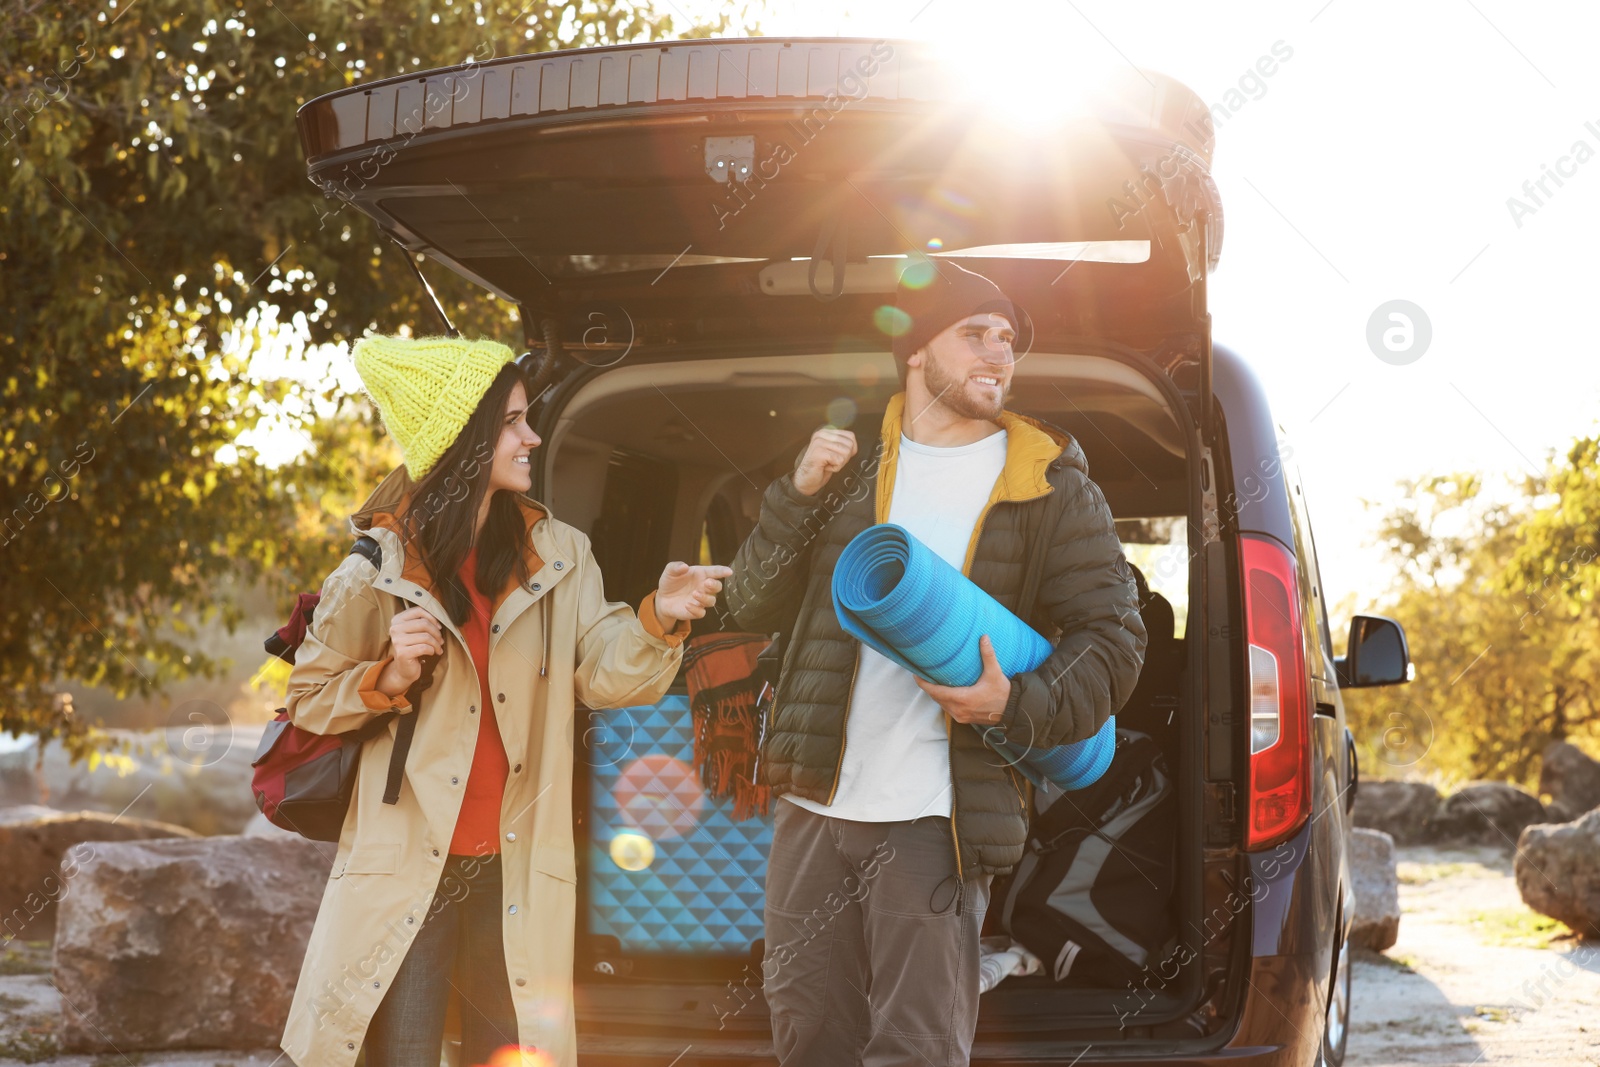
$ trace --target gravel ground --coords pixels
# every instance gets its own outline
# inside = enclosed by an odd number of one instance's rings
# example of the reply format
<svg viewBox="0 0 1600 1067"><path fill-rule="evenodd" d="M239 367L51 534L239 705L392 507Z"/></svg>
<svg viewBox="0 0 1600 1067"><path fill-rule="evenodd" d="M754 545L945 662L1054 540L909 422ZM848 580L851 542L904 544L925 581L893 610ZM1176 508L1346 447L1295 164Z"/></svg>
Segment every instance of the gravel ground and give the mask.
<svg viewBox="0 0 1600 1067"><path fill-rule="evenodd" d="M1583 943L1523 906L1512 879L1510 857L1495 849L1398 849L1402 919L1398 943L1385 954L1362 953L1356 957L1348 1063L1354 1067L1511 1064L1544 1067L1600 1067L1600 944ZM55 1052L54 1034L62 1005L48 978L49 944L15 942L0 950L0 1067L23 1063L65 1067L287 1067L278 1049L163 1052L61 1056Z"/></svg>
<svg viewBox="0 0 1600 1067"><path fill-rule="evenodd" d="M1348 1064L1363 1067L1418 1064L1439 1065L1512 1064L1549 1067L1600 1065L1600 945L1577 940L1562 926L1525 908L1513 883L1511 857L1496 849L1442 849L1414 847L1398 849L1402 917L1398 943L1383 955L1364 953L1356 958Z"/></svg>

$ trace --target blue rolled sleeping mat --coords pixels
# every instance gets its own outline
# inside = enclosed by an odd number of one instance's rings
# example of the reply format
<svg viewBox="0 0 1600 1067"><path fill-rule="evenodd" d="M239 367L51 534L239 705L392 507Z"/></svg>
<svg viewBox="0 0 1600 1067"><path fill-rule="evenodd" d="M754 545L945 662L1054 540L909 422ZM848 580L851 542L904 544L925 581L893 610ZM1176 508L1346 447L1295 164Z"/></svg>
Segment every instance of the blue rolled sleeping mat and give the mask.
<svg viewBox="0 0 1600 1067"><path fill-rule="evenodd" d="M936 684L957 687L974 685L983 673L979 637L988 633L999 664L1007 677L1036 668L1053 651L1051 643L898 524L884 523L868 527L846 545L835 566L831 592L836 613L846 631L903 668ZM1000 738L998 730L975 727L990 745L1040 788L1047 781L1062 790L1082 789L1098 780L1109 766L1115 747L1115 715L1092 738L1052 748L1030 748Z"/></svg>

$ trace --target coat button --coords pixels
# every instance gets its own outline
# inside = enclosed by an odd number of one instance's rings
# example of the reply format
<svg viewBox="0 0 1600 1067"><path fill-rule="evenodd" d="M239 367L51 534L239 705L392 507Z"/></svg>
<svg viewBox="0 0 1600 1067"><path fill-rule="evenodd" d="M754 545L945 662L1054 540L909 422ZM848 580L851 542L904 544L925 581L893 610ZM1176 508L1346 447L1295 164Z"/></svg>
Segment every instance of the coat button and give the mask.
<svg viewBox="0 0 1600 1067"><path fill-rule="evenodd" d="M559 561L555 561L553 565L555 569L559 570L562 569L563 565L562 561L557 560Z"/></svg>
<svg viewBox="0 0 1600 1067"><path fill-rule="evenodd" d="M436 848L432 850L432 855L436 857L440 854Z"/></svg>
<svg viewBox="0 0 1600 1067"><path fill-rule="evenodd" d="M515 978L515 984L520 987L521 986L525 986L527 983L526 979L522 977Z"/></svg>
<svg viewBox="0 0 1600 1067"><path fill-rule="evenodd" d="M497 701L501 703L505 703L505 694L500 692L497 696Z"/></svg>
<svg viewBox="0 0 1600 1067"><path fill-rule="evenodd" d="M515 773L519 773L523 766L519 763L515 765L514 770Z"/></svg>
<svg viewBox="0 0 1600 1067"><path fill-rule="evenodd" d="M532 583L530 588L534 591L538 591L541 589L541 585L538 583Z"/></svg>
<svg viewBox="0 0 1600 1067"><path fill-rule="evenodd" d="M499 624L492 625L491 631L494 633L498 633L501 628Z"/></svg>
<svg viewBox="0 0 1600 1067"><path fill-rule="evenodd" d="M507 832L505 836L507 841L515 841L517 836L515 832Z"/></svg>
<svg viewBox="0 0 1600 1067"><path fill-rule="evenodd" d="M407 924L414 924L414 917L408 916L406 920Z"/></svg>
<svg viewBox="0 0 1600 1067"><path fill-rule="evenodd" d="M354 1049L355 1047L354 1042L347 1042L347 1049Z"/></svg>
<svg viewBox="0 0 1600 1067"><path fill-rule="evenodd" d="M475 705L469 707L469 714L475 713L476 709Z"/></svg>
<svg viewBox="0 0 1600 1067"><path fill-rule="evenodd" d="M508 911L511 914L516 914L517 910L517 905L513 904L509 906Z"/></svg>
<svg viewBox="0 0 1600 1067"><path fill-rule="evenodd" d="M420 598L423 594L422 590L419 589L415 591L414 595Z"/></svg>
<svg viewBox="0 0 1600 1067"><path fill-rule="evenodd" d="M384 581L385 584L392 584L392 579L388 578L385 578Z"/></svg>
<svg viewBox="0 0 1600 1067"><path fill-rule="evenodd" d="M459 779L455 776L451 776L451 784L458 784Z"/></svg>

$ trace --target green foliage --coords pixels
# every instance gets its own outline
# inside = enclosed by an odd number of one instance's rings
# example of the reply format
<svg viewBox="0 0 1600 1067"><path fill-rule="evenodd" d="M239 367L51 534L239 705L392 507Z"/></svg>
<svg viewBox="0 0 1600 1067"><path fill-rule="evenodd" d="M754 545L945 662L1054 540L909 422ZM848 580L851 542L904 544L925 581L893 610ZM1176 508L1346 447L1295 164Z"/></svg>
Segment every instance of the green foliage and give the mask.
<svg viewBox="0 0 1600 1067"><path fill-rule="evenodd" d="M1574 932L1559 920L1538 914L1524 906L1475 911L1466 916L1466 923L1484 944L1503 947L1547 948L1556 941L1574 938Z"/></svg>
<svg viewBox="0 0 1600 1067"><path fill-rule="evenodd" d="M1408 686L1348 693L1345 707L1368 774L1419 768L1447 780L1498 779L1533 785L1542 751L1551 741L1568 740L1594 751L1600 741L1600 565L1600 438L1580 439L1546 478L1525 480L1506 500L1495 499L1479 477L1462 474L1407 483L1404 504L1385 517L1380 536L1398 573L1391 614L1405 627L1417 674Z"/></svg>
<svg viewBox="0 0 1600 1067"><path fill-rule="evenodd" d="M1581 439L1572 445L1564 463L1551 477L1545 490L1554 496L1554 503L1538 511L1518 531L1520 542L1505 573L1504 586L1508 591L1523 593L1536 603L1543 600L1554 583L1558 593L1575 598L1573 605L1580 604L1592 609L1596 592L1600 587L1600 437Z"/></svg>
<svg viewBox="0 0 1600 1067"><path fill-rule="evenodd" d="M13 939L0 943L0 975L6 976L27 975L45 975L51 971L51 943L47 940L29 940Z"/></svg>
<svg viewBox="0 0 1600 1067"><path fill-rule="evenodd" d="M295 109L316 95L397 74L489 56L683 35L675 20L642 0L566 4L446 0L121 0L113 5L46 4L30 0L0 10L0 295L0 448L0 550L7 596L0 598L0 728L58 736L79 756L100 741L53 696L69 679L146 697L175 680L220 671L192 646L197 628L237 625L241 609L220 590L225 578L266 579L280 589L313 588L346 549L342 516L395 458L372 425L368 405L335 382L272 380L254 362L272 316L299 346L348 342L369 329L436 328L406 265L363 216L324 197L307 181L294 121ZM437 269L432 278L464 334L521 340L514 311ZM285 422L301 427L315 447L296 463L274 467L240 435Z"/></svg>

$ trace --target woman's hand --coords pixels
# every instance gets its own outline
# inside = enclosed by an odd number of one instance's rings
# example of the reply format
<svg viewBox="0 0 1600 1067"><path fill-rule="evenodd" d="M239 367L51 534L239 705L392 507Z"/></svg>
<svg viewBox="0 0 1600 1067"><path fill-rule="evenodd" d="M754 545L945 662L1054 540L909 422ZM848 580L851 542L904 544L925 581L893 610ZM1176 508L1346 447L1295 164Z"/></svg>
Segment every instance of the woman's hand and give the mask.
<svg viewBox="0 0 1600 1067"><path fill-rule="evenodd" d="M389 631L393 658L380 674L376 684L378 690L391 697L401 696L421 677L424 657L444 654L441 624L423 607L412 607L394 616Z"/></svg>
<svg viewBox="0 0 1600 1067"><path fill-rule="evenodd" d="M671 630L679 619L691 620L702 618L722 588L722 579L731 576L733 570L725 565L691 566L679 560L668 564L662 573L654 601L654 608L663 630Z"/></svg>

